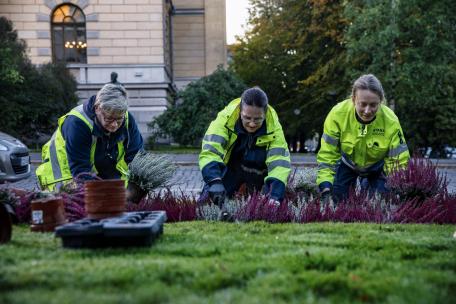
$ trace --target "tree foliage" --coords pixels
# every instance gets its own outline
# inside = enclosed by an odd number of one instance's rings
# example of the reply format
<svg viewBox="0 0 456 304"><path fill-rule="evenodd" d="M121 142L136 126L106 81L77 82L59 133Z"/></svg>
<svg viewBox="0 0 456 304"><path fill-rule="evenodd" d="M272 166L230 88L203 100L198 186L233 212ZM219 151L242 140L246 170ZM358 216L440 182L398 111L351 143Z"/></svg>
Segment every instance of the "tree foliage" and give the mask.
<svg viewBox="0 0 456 304"><path fill-rule="evenodd" d="M191 83L183 90L179 92L176 99L172 101L170 106L165 112L154 119L148 126L157 131L157 136L170 136L178 143L184 145L195 145L200 142L209 124L216 116L218 112L232 100L239 97L246 88L245 84L232 72L225 70L219 66L215 72L208 76L202 78L195 82Z"/></svg>
<svg viewBox="0 0 456 304"><path fill-rule="evenodd" d="M350 74L354 76L367 71L377 75L382 81L389 102L394 108L400 119L410 147L429 146L441 149L445 144L456 145L456 91L456 2L449 0L438 1L422 0L399 1L395 0L384 0L380 1L353 1L346 7L346 15L353 21L346 35Z"/></svg>
<svg viewBox="0 0 456 304"><path fill-rule="evenodd" d="M28 144L36 143L52 133L57 125L57 119L75 105L78 99L75 94L76 88L76 82L63 64L47 64L37 67L32 64L26 55L26 43L19 39L12 23L4 17L0 17L0 92L0 114L2 118L2 125L1 130L15 136L19 137Z"/></svg>
<svg viewBox="0 0 456 304"><path fill-rule="evenodd" d="M252 27L250 31L233 46L233 69L250 85L260 85L270 97L271 103L278 111L285 131L288 136L310 137L315 131L320 131L322 127L322 122L330 107L347 92L347 85L344 75L344 61L345 51L342 41L347 22L343 17L343 7L339 1L323 0L303 1L297 0L281 1L251 0L250 23Z"/></svg>
<svg viewBox="0 0 456 304"><path fill-rule="evenodd" d="M352 82L362 74L373 73L382 81L389 104L393 107L400 119L410 147L425 146L441 147L445 144L456 145L455 87L456 77L456 2L449 0L438 1L424 0L401 1L397 0L365 0L343 1L321 0L250 0L250 30L233 47L233 68L248 85L259 85L267 92L279 113L285 132L289 135L309 137L315 131L321 132L324 118L334 104L349 95Z"/></svg>

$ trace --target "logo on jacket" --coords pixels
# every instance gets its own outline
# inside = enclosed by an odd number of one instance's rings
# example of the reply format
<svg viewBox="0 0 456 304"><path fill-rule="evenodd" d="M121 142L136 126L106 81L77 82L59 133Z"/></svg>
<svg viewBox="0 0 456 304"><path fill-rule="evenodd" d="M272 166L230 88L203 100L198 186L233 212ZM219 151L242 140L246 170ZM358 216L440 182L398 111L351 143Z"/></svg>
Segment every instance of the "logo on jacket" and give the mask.
<svg viewBox="0 0 456 304"><path fill-rule="evenodd" d="M374 128L373 131L373 133L371 134L375 135L379 135L384 136L385 134L385 130L382 128Z"/></svg>

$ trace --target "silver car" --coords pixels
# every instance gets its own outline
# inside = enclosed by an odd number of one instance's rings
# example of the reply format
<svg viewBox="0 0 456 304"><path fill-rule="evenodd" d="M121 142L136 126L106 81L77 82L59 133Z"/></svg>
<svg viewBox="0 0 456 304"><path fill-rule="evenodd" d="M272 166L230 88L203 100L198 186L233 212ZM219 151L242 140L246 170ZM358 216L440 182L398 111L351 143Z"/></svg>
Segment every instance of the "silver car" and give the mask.
<svg viewBox="0 0 456 304"><path fill-rule="evenodd" d="M31 175L30 160L29 150L22 142L15 138L7 134L0 132L0 183L4 183L6 181L12 182L20 180L28 177Z"/></svg>

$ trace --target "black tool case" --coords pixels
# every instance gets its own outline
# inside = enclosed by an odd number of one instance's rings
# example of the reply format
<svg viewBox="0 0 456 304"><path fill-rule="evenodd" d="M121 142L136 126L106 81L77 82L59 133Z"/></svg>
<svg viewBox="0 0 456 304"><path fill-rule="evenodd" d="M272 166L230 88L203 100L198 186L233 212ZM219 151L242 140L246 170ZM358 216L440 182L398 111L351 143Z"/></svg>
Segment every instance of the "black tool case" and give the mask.
<svg viewBox="0 0 456 304"><path fill-rule="evenodd" d="M62 240L63 247L72 248L91 248L145 246L150 246L156 238L158 238L163 232L163 225L166 220L166 211L149 211L147 212L128 212L121 216L99 220L85 218L74 222L57 227L55 231L56 237L60 237Z"/></svg>

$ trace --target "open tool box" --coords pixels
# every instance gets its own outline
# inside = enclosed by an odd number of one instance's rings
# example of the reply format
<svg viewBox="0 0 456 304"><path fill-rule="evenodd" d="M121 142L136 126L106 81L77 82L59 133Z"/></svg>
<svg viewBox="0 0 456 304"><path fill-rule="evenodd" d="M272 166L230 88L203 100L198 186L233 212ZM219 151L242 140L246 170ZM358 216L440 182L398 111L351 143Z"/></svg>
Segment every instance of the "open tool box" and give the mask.
<svg viewBox="0 0 456 304"><path fill-rule="evenodd" d="M128 212L121 216L99 220L86 218L67 224L57 227L55 231L56 237L60 237L62 240L63 247L72 248L92 248L115 247L150 246L156 238L158 238L163 232L163 225L166 220L166 211L149 211L147 212Z"/></svg>

